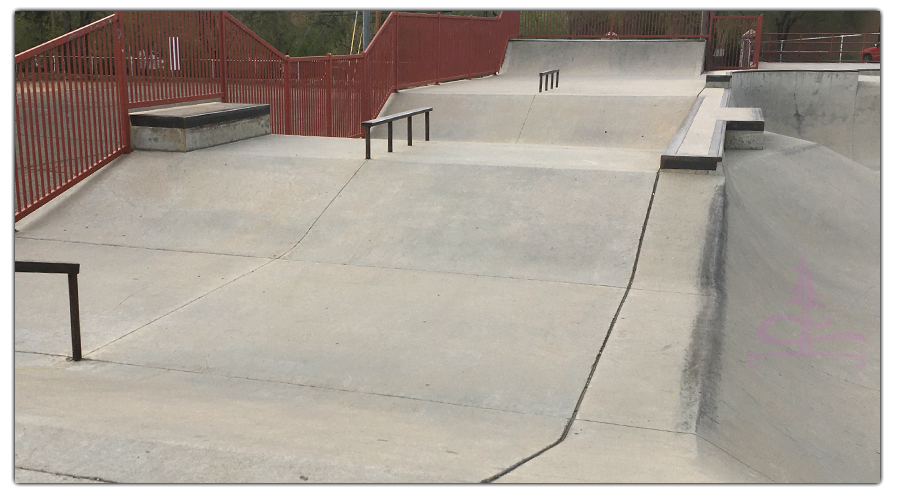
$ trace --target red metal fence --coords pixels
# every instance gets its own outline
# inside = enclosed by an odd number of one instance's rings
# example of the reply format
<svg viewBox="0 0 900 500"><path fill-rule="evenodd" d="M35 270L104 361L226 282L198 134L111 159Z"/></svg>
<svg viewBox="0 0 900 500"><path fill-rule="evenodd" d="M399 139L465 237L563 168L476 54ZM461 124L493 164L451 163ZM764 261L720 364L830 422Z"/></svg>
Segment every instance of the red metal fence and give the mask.
<svg viewBox="0 0 900 500"><path fill-rule="evenodd" d="M119 18L113 15L15 56L15 140L14 144L16 221L20 219L128 150L124 86L117 79L116 67L124 66L120 42L121 24Z"/></svg>
<svg viewBox="0 0 900 500"><path fill-rule="evenodd" d="M707 70L740 69L757 69L760 57L763 15L757 16L712 16L710 22L710 30L707 49Z"/></svg>
<svg viewBox="0 0 900 500"><path fill-rule="evenodd" d="M272 133L348 137L362 137L361 122L376 116L392 92L408 87L496 73L501 66L508 39L518 34L519 20L518 12L505 12L497 19L400 13L392 12L363 55L292 58L283 55L226 12L143 11L121 12L15 56L15 148L16 222L121 154L130 151L128 109L209 99L271 105Z"/></svg>
<svg viewBox="0 0 900 500"><path fill-rule="evenodd" d="M761 60L765 62L861 62L861 50L874 46L880 39L880 33L790 33L786 34L772 33L764 33L761 42Z"/></svg>
<svg viewBox="0 0 900 500"><path fill-rule="evenodd" d="M703 13L699 11L521 11L521 37L536 38L701 38L707 35L703 28Z"/></svg>

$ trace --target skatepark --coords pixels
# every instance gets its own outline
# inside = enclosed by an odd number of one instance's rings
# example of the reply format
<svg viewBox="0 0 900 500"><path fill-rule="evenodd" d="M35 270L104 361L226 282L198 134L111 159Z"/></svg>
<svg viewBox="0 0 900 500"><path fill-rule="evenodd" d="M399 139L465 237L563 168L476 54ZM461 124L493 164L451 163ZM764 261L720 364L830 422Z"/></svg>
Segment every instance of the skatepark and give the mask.
<svg viewBox="0 0 900 500"><path fill-rule="evenodd" d="M373 130L372 159L365 159L364 139L271 134L189 152L135 151L119 158L15 224L15 260L78 262L83 361L71 362L66 278L50 274L15 274L15 477L17 482L235 483L876 483L881 481L880 76L877 65L777 66L731 73L730 88L711 87L703 70L703 40L511 40L500 74L402 90L389 97L381 116L430 105L430 141L416 116L411 147L403 119L395 123L392 153L383 127ZM716 129L753 107L766 121L759 149L730 148L726 134L722 156L707 154ZM674 157L711 163L714 169L660 168L666 150ZM560 85L539 92L536 74L559 67ZM782 343L760 341L761 324ZM813 302L790 302L813 288Z"/></svg>

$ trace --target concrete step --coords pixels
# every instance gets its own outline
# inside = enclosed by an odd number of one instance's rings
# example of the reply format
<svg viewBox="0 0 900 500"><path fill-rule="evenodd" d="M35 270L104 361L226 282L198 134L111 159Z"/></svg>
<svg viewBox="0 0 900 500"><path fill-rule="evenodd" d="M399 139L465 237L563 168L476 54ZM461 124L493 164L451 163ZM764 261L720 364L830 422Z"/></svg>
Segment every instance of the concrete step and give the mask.
<svg viewBox="0 0 900 500"><path fill-rule="evenodd" d="M707 87L700 94L682 124L665 149L661 157L660 169L715 170L722 157L723 149L762 149L762 134L764 130L764 121L761 110L757 108L729 108L730 89L719 87Z"/></svg>
<svg viewBox="0 0 900 500"><path fill-rule="evenodd" d="M255 104L206 102L192 104L171 106L130 113L131 144L134 149L179 152L185 152L219 145L268 134L271 130L270 108L268 104Z"/></svg>

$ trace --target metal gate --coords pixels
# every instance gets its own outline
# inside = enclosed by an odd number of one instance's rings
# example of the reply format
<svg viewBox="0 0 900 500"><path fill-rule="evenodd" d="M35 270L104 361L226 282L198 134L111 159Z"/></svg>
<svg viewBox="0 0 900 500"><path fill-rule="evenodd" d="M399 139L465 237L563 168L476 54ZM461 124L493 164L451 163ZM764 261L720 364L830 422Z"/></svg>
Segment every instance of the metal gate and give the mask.
<svg viewBox="0 0 900 500"><path fill-rule="evenodd" d="M707 71L731 69L758 69L761 42L763 18L762 14L757 16L712 16L711 18L706 67Z"/></svg>

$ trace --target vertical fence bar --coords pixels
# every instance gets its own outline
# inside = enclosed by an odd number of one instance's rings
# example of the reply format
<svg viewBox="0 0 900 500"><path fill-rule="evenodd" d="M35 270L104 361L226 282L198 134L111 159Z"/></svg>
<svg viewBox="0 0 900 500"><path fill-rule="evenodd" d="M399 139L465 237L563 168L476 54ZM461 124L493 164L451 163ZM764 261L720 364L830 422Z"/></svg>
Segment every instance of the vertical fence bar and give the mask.
<svg viewBox="0 0 900 500"><path fill-rule="evenodd" d="M325 80L325 100L326 128L326 133L328 137L332 137L333 132L332 117L332 95L333 79L332 56L329 52L326 57Z"/></svg>
<svg viewBox="0 0 900 500"><path fill-rule="evenodd" d="M229 102L228 98L226 69L227 61L225 39L226 41L225 12L220 10L219 15L219 47L218 58L221 81L222 102Z"/></svg>
<svg viewBox="0 0 900 500"><path fill-rule="evenodd" d="M127 154L132 151L130 137L130 133L126 76L127 71L126 66L124 47L124 29L122 15L121 11L115 13L114 30L114 47L116 67L116 84L118 103L117 107L119 116L121 139L121 144Z"/></svg>

